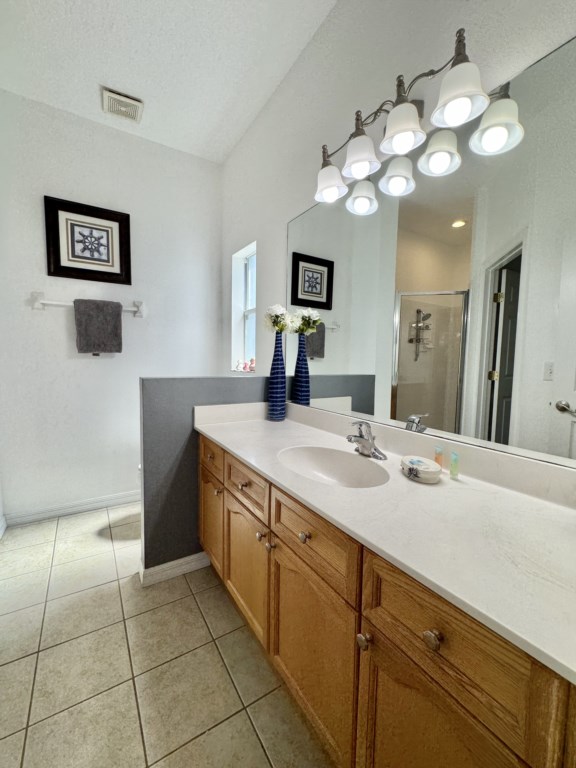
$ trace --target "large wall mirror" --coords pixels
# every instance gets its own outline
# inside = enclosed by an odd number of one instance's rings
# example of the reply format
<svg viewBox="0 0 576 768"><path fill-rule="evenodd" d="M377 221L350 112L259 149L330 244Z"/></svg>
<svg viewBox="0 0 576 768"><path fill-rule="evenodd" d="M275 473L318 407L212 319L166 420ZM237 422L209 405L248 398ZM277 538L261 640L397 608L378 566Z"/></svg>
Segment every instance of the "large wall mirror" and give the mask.
<svg viewBox="0 0 576 768"><path fill-rule="evenodd" d="M400 200L379 194L379 210L371 216L355 216L347 211L343 201L311 208L288 224L288 305L293 252L334 261L333 309L321 313L326 326L323 356L309 360L311 375L372 373L376 381L373 419L403 423L413 413L429 414L421 419L429 428L483 441L496 449L545 453L549 460L576 467L576 415L555 406L565 400L576 411L576 90L571 74L576 68L576 41L571 41L512 80L511 95L517 102L526 137L520 145L504 155L483 157L470 153L466 126L458 132L462 165L455 174L442 178L417 177L415 192ZM297 340L288 339L287 370L293 369ZM347 413L345 403L339 402L336 409ZM459 229L451 226L457 221L465 222Z"/></svg>

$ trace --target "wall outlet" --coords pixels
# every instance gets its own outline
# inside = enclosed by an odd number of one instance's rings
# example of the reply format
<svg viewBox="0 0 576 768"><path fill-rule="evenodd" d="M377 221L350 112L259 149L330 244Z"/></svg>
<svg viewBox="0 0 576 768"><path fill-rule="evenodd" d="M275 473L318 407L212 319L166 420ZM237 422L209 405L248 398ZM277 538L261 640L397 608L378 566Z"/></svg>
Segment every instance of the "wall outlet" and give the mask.
<svg viewBox="0 0 576 768"><path fill-rule="evenodd" d="M554 378L554 362L544 362L544 368L543 381L552 381Z"/></svg>

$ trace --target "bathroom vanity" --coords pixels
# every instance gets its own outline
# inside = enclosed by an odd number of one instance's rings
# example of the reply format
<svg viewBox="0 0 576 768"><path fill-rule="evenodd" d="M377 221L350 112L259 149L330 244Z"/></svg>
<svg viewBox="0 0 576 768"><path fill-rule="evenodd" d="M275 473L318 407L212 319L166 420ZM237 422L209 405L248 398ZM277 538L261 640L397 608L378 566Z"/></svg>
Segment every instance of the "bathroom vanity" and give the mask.
<svg viewBox="0 0 576 768"><path fill-rule="evenodd" d="M420 486L401 475L396 447L420 446L420 456L434 441L375 429L378 445L390 455L386 463L358 457L339 428L350 421L333 414L320 416L332 431L309 426L305 409L291 408L291 420L278 424L254 417L254 410L223 406L197 409L196 428L202 433L200 458L201 500L200 534L204 549L233 599L338 766L408 768L502 768L528 766L535 768L576 768L575 730L576 726L576 567L569 553L576 539L576 511L466 476L454 483L445 475L437 486ZM314 477L313 449L343 452L343 481L321 473ZM287 454L305 447L302 465Z"/></svg>

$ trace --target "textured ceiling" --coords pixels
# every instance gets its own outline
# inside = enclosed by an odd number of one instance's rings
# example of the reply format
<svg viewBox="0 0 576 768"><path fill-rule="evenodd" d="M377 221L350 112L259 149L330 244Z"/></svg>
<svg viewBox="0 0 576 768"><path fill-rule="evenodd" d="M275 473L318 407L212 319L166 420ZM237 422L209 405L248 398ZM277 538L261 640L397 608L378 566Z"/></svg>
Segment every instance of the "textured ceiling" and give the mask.
<svg viewBox="0 0 576 768"><path fill-rule="evenodd" d="M334 6L334 0L141 0L0 0L0 88L210 160L223 161L243 135ZM146 104L141 124L135 124L101 111L100 85L140 98Z"/></svg>

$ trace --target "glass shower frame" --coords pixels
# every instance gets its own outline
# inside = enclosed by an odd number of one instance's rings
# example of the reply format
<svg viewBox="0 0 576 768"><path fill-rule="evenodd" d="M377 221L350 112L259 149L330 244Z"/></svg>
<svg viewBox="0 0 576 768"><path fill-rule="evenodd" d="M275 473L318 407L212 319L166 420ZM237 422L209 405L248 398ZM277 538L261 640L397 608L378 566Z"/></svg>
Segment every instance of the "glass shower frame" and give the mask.
<svg viewBox="0 0 576 768"><path fill-rule="evenodd" d="M469 290L460 291L396 291L394 315L394 340L392 374L391 401L391 419L397 419L396 411L398 392L400 344L401 338L400 318L402 297L416 297L429 298L437 296L462 296L462 310L460 352L458 368L456 408L455 412L456 434L460 434L461 425L462 392L463 384L466 346L469 312Z"/></svg>

